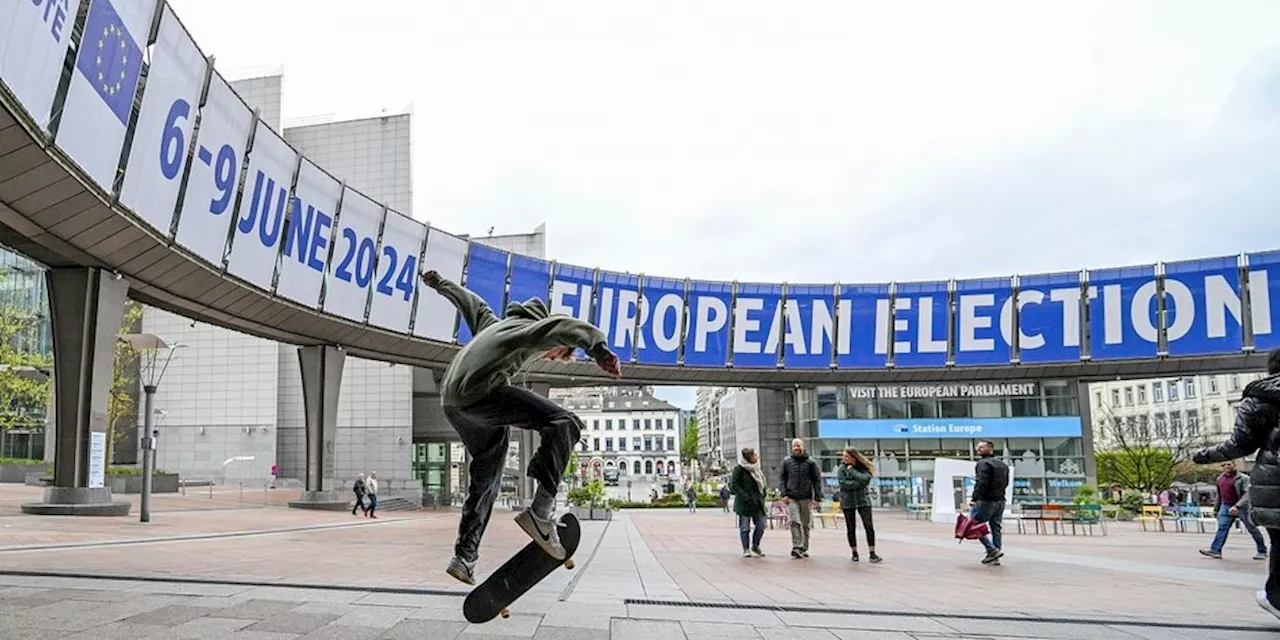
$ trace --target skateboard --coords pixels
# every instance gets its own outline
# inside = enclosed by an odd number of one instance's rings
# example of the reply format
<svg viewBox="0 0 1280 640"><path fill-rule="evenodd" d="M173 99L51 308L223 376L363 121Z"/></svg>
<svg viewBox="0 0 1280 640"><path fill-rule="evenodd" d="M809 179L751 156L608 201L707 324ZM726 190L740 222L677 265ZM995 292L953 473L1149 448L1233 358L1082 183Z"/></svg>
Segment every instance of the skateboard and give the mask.
<svg viewBox="0 0 1280 640"><path fill-rule="evenodd" d="M559 540L567 552L565 560L558 560L550 556L534 542L530 542L469 593L463 604L463 615L469 623L481 623L489 621L499 615L505 618L509 616L508 606L562 565L571 571L574 567L573 556L580 542L581 533L579 521L573 514L565 514L558 519Z"/></svg>

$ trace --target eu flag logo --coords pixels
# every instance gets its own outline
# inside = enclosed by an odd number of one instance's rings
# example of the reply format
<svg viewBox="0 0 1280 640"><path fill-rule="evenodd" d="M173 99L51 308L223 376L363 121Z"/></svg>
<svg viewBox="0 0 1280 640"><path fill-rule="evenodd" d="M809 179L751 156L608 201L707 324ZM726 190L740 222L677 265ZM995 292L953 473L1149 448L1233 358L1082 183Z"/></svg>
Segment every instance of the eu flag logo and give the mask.
<svg viewBox="0 0 1280 640"><path fill-rule="evenodd" d="M141 70L142 52L112 4L107 0L93 0L86 21L77 61L77 68L123 125L127 125Z"/></svg>

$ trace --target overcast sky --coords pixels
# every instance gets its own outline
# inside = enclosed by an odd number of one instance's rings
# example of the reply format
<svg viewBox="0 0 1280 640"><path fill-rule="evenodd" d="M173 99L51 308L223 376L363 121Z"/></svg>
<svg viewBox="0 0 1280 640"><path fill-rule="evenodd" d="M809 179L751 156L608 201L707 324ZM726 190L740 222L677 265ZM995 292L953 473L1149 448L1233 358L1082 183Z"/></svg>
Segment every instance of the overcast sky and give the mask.
<svg viewBox="0 0 1280 640"><path fill-rule="evenodd" d="M1280 90L1280 2L910 2L592 1L569 2L386 0L374 4L321 0L170 0L202 48L230 79L283 70L285 122L317 116L349 117L413 110L414 216L457 233L521 233L547 223L549 255L565 262L667 276L790 282L868 282L990 276L1115 266L1279 248Z"/></svg>

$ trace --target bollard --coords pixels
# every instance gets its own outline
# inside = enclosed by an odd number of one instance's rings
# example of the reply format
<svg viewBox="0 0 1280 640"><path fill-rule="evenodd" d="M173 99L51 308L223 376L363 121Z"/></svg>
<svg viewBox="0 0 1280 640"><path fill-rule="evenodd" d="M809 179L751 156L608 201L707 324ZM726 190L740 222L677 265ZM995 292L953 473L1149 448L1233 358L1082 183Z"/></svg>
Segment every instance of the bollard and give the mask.
<svg viewBox="0 0 1280 640"><path fill-rule="evenodd" d="M241 480L238 484L239 486L239 500L242 505L243 503L244 498L243 495L243 483Z"/></svg>
<svg viewBox="0 0 1280 640"><path fill-rule="evenodd" d="M208 493L208 497L211 501L213 498L213 484L211 480L210 481L208 486L209 490Z"/></svg>
<svg viewBox="0 0 1280 640"><path fill-rule="evenodd" d="M264 481L264 507L269 505L269 484Z"/></svg>

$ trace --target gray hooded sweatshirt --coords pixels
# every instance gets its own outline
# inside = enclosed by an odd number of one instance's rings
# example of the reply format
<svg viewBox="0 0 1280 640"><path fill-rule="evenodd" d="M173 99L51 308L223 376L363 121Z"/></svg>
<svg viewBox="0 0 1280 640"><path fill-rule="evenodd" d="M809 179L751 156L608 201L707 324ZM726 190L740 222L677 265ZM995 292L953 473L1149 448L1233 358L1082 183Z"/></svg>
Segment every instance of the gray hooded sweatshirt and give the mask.
<svg viewBox="0 0 1280 640"><path fill-rule="evenodd" d="M544 303L536 298L508 304L504 318L499 319L484 300L470 291L444 278L433 288L456 306L474 336L454 358L445 372L442 383L442 402L444 406L464 407L473 404L498 387L510 384L511 377L530 361L544 356L547 351L556 347L573 347L583 349L592 357L598 360L610 354L604 333L591 324L563 314L551 314Z"/></svg>

